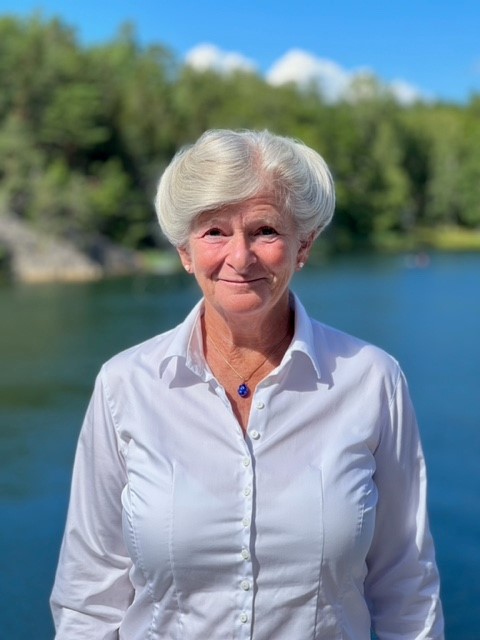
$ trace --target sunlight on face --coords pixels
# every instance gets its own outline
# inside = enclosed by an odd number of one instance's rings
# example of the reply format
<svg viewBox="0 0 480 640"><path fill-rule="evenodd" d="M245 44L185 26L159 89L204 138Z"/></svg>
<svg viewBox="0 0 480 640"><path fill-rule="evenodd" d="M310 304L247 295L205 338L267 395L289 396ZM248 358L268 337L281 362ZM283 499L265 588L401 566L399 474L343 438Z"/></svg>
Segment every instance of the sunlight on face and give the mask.
<svg viewBox="0 0 480 640"><path fill-rule="evenodd" d="M300 242L293 219L279 210L273 199L266 196L260 196L238 204L230 205L213 212L207 212L199 216L190 235L188 247L178 250L183 263L193 272L204 295L206 305L210 305L223 315L238 314L271 314L288 303L288 287L300 259L305 260L309 248Z"/></svg>

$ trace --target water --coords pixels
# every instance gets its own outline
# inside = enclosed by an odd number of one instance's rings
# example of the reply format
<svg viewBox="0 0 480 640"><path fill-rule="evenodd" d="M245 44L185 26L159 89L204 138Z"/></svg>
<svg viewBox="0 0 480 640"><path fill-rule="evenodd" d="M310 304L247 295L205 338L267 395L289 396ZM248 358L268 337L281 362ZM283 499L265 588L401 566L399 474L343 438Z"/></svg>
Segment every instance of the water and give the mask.
<svg viewBox="0 0 480 640"><path fill-rule="evenodd" d="M169 278L137 278L81 285L0 286L0 549L0 638L48 640L53 636L48 603L64 521L75 442L94 377L101 363L114 353L178 323L200 296L192 280L183 275ZM417 410L429 469L431 521L442 578L448 640L478 640L480 636L480 407L478 392L480 377L480 255L434 255L427 268L411 269L404 258L345 258L298 274L293 286L313 316L380 345L397 357L406 371Z"/></svg>

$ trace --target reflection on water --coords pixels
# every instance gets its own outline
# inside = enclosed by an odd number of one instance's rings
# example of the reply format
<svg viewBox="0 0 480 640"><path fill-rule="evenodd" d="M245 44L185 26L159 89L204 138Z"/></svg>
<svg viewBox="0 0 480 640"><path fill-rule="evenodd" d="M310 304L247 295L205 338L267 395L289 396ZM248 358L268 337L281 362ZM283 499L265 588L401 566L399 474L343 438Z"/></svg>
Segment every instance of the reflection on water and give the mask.
<svg viewBox="0 0 480 640"><path fill-rule="evenodd" d="M53 635L47 601L50 592L66 508L73 452L83 413L99 366L108 356L179 323L200 296L192 280L184 276L128 279L80 285L0 286L0 502L2 514L0 569L0 596L4 611L0 620L0 638L48 640ZM470 640L478 637L476 622L480 597L480 518L478 514L478 456L480 440L478 394L480 343L477 335L480 310L480 256L434 256L419 270L399 258L370 258L342 259L313 270L306 269L296 277L294 287L313 316L378 344L393 353L405 368L417 409L430 472L431 515L443 580L449 637Z"/></svg>

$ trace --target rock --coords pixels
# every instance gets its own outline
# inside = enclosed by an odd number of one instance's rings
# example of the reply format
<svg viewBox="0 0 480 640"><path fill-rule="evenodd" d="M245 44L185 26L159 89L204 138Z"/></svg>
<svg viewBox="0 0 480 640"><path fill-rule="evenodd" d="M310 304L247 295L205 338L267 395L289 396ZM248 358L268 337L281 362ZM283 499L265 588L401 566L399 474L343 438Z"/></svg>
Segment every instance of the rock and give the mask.
<svg viewBox="0 0 480 640"><path fill-rule="evenodd" d="M117 247L108 241L97 237L94 242L84 242L86 251L78 248L74 242L34 230L25 222L11 215L0 215L0 246L7 257L8 268L13 279L24 282L62 281L67 282L96 280L106 275L117 275L129 273L139 269L135 254Z"/></svg>
<svg viewBox="0 0 480 640"><path fill-rule="evenodd" d="M75 246L81 250L81 252L96 264L101 265L104 275L109 276L119 276L131 274L141 270L140 260L138 255L135 251L129 250L119 246L112 242L107 238L98 234L89 234L87 235L77 235L70 238Z"/></svg>

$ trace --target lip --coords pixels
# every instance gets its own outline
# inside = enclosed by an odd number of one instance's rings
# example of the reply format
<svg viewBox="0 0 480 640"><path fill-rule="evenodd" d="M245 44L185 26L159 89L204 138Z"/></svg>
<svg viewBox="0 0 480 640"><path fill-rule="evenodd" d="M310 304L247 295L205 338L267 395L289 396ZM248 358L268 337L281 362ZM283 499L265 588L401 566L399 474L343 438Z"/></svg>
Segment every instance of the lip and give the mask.
<svg viewBox="0 0 480 640"><path fill-rule="evenodd" d="M264 280L266 278L260 277L256 277L258 278L252 278L245 280L233 280L225 278L219 278L218 281L231 285L247 285L256 283Z"/></svg>

